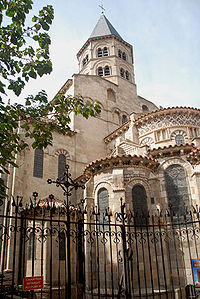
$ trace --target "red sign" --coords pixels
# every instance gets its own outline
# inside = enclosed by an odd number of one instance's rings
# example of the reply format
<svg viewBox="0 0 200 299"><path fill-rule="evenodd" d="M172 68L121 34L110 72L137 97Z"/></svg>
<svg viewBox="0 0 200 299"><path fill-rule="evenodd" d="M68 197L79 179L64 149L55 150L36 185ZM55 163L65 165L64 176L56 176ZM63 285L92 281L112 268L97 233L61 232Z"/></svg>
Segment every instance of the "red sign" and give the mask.
<svg viewBox="0 0 200 299"><path fill-rule="evenodd" d="M200 260L192 260L192 264L194 268L197 268L198 267L199 269L200 265Z"/></svg>
<svg viewBox="0 0 200 299"><path fill-rule="evenodd" d="M42 289L43 287L43 276L36 276L34 277L25 277L23 280L23 290L25 291L37 289Z"/></svg>

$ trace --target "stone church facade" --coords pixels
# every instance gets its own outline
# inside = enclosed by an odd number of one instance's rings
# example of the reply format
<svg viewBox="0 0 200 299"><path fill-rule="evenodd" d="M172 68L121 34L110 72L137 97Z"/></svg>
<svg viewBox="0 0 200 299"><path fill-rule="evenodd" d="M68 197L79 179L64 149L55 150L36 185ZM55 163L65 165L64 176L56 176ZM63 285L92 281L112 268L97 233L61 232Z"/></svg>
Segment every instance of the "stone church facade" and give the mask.
<svg viewBox="0 0 200 299"><path fill-rule="evenodd" d="M96 198L99 188L107 186L111 192L110 196L113 200L113 206L119 197L127 198L133 205L129 189L136 184L143 186L147 195L147 204L149 212L157 206L168 207L170 194L167 186L166 173L170 172L173 180L174 171L184 178L188 191L179 186L181 194L187 193L187 206L199 205L200 191L199 153L200 139L200 111L195 108L178 107L159 109L151 102L138 95L134 77L133 50L131 45L124 41L105 16L102 14L90 37L82 47L77 55L79 66L79 73L73 75L72 79L68 79L58 93L62 90L67 94L76 95L81 94L86 101L99 100L102 108L101 114L87 120L81 117L72 115L71 130L64 136L54 133L53 146L49 147L43 151L34 150L30 147L18 155L17 160L20 167L12 171L8 180L9 196L23 195L24 199L28 198L36 189L42 199L49 195L49 187L46 183L48 178L56 179L62 170L65 163L69 164L73 178L78 178L87 185L93 184L93 188L89 188L89 198ZM57 197L62 198L62 194L56 189ZM87 197L87 187L85 193Z"/></svg>
<svg viewBox="0 0 200 299"><path fill-rule="evenodd" d="M77 55L79 67L79 72L66 81L58 93L62 91L73 96L80 94L87 101L98 100L101 104L101 114L87 120L79 116L72 115L71 130L64 136L54 133L53 146L49 147L43 151L29 147L17 156L18 169L12 170L11 174L7 180L9 197L20 195L28 202L31 195L34 191L38 192L41 199L46 199L52 192L59 200L63 200L63 192L55 187L51 187L46 183L48 178L55 179L63 172L66 163L70 165L71 176L86 187L83 193L78 192L71 200L74 204L83 197L87 206L91 209L98 205L100 211L109 208L113 215L120 210L121 197L126 204L126 210L132 212L136 215L154 215L159 211L171 211L180 216L184 216L193 207L199 210L200 186L200 110L195 108L178 107L168 108L159 108L150 101L138 95L134 75L133 47L123 39L103 14L102 14L91 35L79 51ZM188 276L187 284L192 283L192 277ZM191 257L186 256L187 264L189 266Z"/></svg>

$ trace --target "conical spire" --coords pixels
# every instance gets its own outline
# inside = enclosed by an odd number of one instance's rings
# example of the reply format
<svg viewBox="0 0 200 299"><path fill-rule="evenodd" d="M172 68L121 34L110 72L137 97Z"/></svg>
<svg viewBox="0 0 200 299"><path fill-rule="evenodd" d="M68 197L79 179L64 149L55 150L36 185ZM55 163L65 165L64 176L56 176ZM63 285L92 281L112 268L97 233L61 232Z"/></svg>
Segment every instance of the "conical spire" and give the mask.
<svg viewBox="0 0 200 299"><path fill-rule="evenodd" d="M97 23L97 24L92 32L91 36L89 37L92 38L101 36L114 35L122 39L120 35L119 34L108 20L104 15L103 13Z"/></svg>

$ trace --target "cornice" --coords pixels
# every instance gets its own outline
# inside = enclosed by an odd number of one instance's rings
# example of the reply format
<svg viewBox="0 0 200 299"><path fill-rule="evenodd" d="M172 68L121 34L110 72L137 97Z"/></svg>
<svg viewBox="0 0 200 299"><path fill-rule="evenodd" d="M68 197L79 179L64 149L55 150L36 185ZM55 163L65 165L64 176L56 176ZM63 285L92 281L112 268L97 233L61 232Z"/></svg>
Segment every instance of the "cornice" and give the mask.
<svg viewBox="0 0 200 299"><path fill-rule="evenodd" d="M113 131L108 135L104 138L104 142L107 144L115 138L119 136L125 132L129 129L130 121L129 119L128 121L127 121L123 124L118 127L118 128Z"/></svg>
<svg viewBox="0 0 200 299"><path fill-rule="evenodd" d="M85 183L93 176L108 170L118 168L123 168L140 167L147 168L152 171L156 171L156 170L159 165L158 161L152 158L146 157L147 156L127 155L119 155L117 156L107 157L103 159L96 160L87 165L84 171L82 176L78 177L77 180L81 183Z"/></svg>
<svg viewBox="0 0 200 299"><path fill-rule="evenodd" d="M185 144L183 145L176 145L172 146L172 145L150 149L147 150L147 156L153 159L156 159L168 157L180 156L187 155L197 148L195 148L194 144Z"/></svg>
<svg viewBox="0 0 200 299"><path fill-rule="evenodd" d="M187 157L187 159L192 165L196 165L200 164L200 148L193 148L191 152L187 154L186 159Z"/></svg>

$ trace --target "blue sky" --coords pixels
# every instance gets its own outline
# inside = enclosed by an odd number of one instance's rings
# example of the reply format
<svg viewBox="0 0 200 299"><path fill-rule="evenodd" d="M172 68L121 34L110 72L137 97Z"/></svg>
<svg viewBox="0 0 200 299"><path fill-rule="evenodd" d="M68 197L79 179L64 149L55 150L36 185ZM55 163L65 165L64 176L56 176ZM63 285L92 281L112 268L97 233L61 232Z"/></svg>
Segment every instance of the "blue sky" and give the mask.
<svg viewBox="0 0 200 299"><path fill-rule="evenodd" d="M138 94L164 107L175 106L192 106L200 108L200 0L108 0L104 0L105 14L109 20L125 41L133 45L134 53L135 78L137 86ZM100 16L101 10L99 7L102 1L92 0L75 0L71 1L67 0L35 0L34 11L47 4L53 4L55 12L55 18L50 33L52 39L51 54L53 65L53 70L52 74L41 79L33 80L29 83L20 97L20 100L28 94L37 92L42 89L46 90L50 99L55 95L64 82L74 74L78 72L78 64L76 58L76 54L83 44L89 37Z"/></svg>

